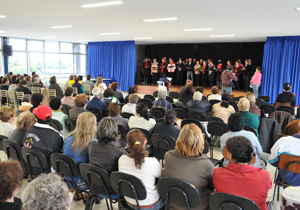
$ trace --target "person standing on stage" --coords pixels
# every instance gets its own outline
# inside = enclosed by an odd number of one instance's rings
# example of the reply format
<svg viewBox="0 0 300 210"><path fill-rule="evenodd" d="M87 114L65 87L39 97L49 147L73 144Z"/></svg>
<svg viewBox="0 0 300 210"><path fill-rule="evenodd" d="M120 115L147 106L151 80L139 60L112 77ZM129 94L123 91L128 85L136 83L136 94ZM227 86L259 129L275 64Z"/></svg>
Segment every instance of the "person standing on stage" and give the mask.
<svg viewBox="0 0 300 210"><path fill-rule="evenodd" d="M246 61L245 59L245 67L242 68L243 72L244 87L244 91L249 91L250 87L250 81L252 76L254 75L255 69L254 65L252 63L251 59L247 59Z"/></svg>
<svg viewBox="0 0 300 210"><path fill-rule="evenodd" d="M196 61L196 65L194 66L195 78L195 86L199 86L200 84L200 72L201 66L199 61Z"/></svg>
<svg viewBox="0 0 300 210"><path fill-rule="evenodd" d="M212 60L210 58L209 61L208 73L209 83L209 88L210 88L214 85L215 77L215 73L216 69L215 65L214 65Z"/></svg>
<svg viewBox="0 0 300 210"><path fill-rule="evenodd" d="M227 64L227 69L232 72L234 72L234 68L230 59L229 61L228 59Z"/></svg>
<svg viewBox="0 0 300 210"><path fill-rule="evenodd" d="M162 61L159 65L159 69L160 77L162 77L162 74L165 73L166 75L167 71L167 65L168 65L166 61L166 58L162 58Z"/></svg>
<svg viewBox="0 0 300 210"><path fill-rule="evenodd" d="M148 58L145 58L144 61L143 65L144 75L144 85L145 85L149 84L147 83L150 82L150 76L151 72L150 71L151 63Z"/></svg>
<svg viewBox="0 0 300 210"><path fill-rule="evenodd" d="M242 66L241 66L239 61L237 61L239 60L235 61L235 68L234 66L235 72L234 70L235 74L235 76L239 79L235 82L235 86L236 90L241 90L241 86L242 74Z"/></svg>
<svg viewBox="0 0 300 210"><path fill-rule="evenodd" d="M261 85L262 74L261 73L262 71L260 66L257 66L256 68L256 72L253 76L250 82L251 83L253 84L253 89L255 96L256 100L258 97L258 95L259 89Z"/></svg>
<svg viewBox="0 0 300 210"><path fill-rule="evenodd" d="M221 79L221 75L223 71L223 67L222 60L218 60L218 64L216 70L216 85L220 90L222 86Z"/></svg>
<svg viewBox="0 0 300 210"><path fill-rule="evenodd" d="M192 62L192 58L189 58L188 62L186 66L187 75L187 79L191 79L194 85L193 71L194 67L195 64Z"/></svg>
<svg viewBox="0 0 300 210"><path fill-rule="evenodd" d="M207 71L208 69L207 61L205 60L204 59L203 64L201 68L202 80L202 85L203 87L207 87L208 73Z"/></svg>
<svg viewBox="0 0 300 210"><path fill-rule="evenodd" d="M179 61L177 63L176 80L176 85L180 85L181 86L184 80L183 79L184 68L185 66L182 60L182 58L179 58Z"/></svg>
<svg viewBox="0 0 300 210"><path fill-rule="evenodd" d="M169 59L170 62L167 67L168 72L167 76L168 74L168 77L171 77L173 81L175 78L175 73L176 65L172 58Z"/></svg>
<svg viewBox="0 0 300 210"><path fill-rule="evenodd" d="M156 85L157 84L158 76L158 64L156 58L155 60L154 58L153 63L151 66L152 83L152 84Z"/></svg>

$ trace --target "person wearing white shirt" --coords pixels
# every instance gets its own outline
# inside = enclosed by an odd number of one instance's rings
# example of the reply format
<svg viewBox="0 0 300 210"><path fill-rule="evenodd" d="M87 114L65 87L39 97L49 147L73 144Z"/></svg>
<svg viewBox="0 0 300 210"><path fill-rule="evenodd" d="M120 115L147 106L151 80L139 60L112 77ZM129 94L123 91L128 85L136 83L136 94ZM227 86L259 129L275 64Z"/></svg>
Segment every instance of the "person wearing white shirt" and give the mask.
<svg viewBox="0 0 300 210"><path fill-rule="evenodd" d="M103 80L102 76L99 76L97 79L97 81L95 85L95 87L99 87L100 89L101 94L105 93L104 92L107 88L106 84L103 82Z"/></svg>
<svg viewBox="0 0 300 210"><path fill-rule="evenodd" d="M167 67L168 72L167 76L173 78L174 78L176 68L176 64L172 59L171 57L169 60L170 62Z"/></svg>
<svg viewBox="0 0 300 210"><path fill-rule="evenodd" d="M156 184L156 179L161 177L162 173L162 169L160 164L156 158L152 157L147 157L147 152L146 147L147 141L145 136L140 130L134 129L127 134L126 140L127 142L127 146L131 152L127 155L122 155L119 159L119 171L125 173L132 175L140 179L144 185L146 189L147 195L146 199L138 201L140 206L144 210L156 209L160 209L164 206L164 201L160 197L157 188ZM128 205L133 209L138 209L137 206L136 200L125 196L125 199Z"/></svg>
<svg viewBox="0 0 300 210"><path fill-rule="evenodd" d="M213 86L211 89L212 94L208 96L208 101L213 100L217 100L221 101L222 100L221 97L222 99L221 95L218 94L220 90L219 90L218 86Z"/></svg>
<svg viewBox="0 0 300 210"><path fill-rule="evenodd" d="M140 104L136 105L136 116L131 116L128 122L128 125L130 129L133 128L139 128L143 129L148 130L148 131L154 127L156 123L154 119L148 117L148 108L145 104L139 103Z"/></svg>
<svg viewBox="0 0 300 210"><path fill-rule="evenodd" d="M122 113L130 113L136 115L136 110L135 112L136 106L139 100L139 96L136 94L130 94L129 99L129 103L125 104L122 108Z"/></svg>
<svg viewBox="0 0 300 210"><path fill-rule="evenodd" d="M1 107L0 110L0 135L1 135L5 136L9 138L11 135L14 129L16 129L16 127L12 125L12 121L13 122L15 118L14 111L12 107Z"/></svg>

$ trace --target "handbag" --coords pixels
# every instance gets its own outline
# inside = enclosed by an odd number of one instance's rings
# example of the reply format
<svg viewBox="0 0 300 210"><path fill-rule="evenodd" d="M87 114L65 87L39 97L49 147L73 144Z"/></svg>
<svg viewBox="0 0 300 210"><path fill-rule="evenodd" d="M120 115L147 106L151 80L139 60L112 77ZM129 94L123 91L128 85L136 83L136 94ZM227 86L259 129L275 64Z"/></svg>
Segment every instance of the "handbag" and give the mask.
<svg viewBox="0 0 300 210"><path fill-rule="evenodd" d="M230 79L230 87L234 88L235 87L233 82L229 77L226 71L225 73L227 77L229 81Z"/></svg>

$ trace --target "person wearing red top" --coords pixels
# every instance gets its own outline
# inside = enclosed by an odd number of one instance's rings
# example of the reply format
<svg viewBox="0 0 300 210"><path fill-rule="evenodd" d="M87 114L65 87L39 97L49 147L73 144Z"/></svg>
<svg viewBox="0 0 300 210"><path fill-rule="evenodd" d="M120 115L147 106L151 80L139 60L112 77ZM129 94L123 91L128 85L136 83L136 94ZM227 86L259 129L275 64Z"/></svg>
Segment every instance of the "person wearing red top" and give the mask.
<svg viewBox="0 0 300 210"><path fill-rule="evenodd" d="M238 79L235 83L236 90L240 90L241 88L242 72L242 67L240 61L236 60L238 61L235 61L235 65L236 64L234 68L234 71L235 75Z"/></svg>
<svg viewBox="0 0 300 210"><path fill-rule="evenodd" d="M272 202L267 201L268 192L272 187L272 182L271 177L268 171L266 171L261 168L255 167L249 164L255 155L252 143L245 137L240 136L236 136L228 139L226 145L228 152L227 157L230 163L226 167L218 168L214 169L213 178L213 183L215 188L217 192L232 194L243 197L247 198L255 202L258 206L260 210L276 210L276 205Z"/></svg>
<svg viewBox="0 0 300 210"><path fill-rule="evenodd" d="M159 66L160 79L162 77L163 73L167 74L167 65L168 65L165 58L162 58L162 61Z"/></svg>
<svg viewBox="0 0 300 210"><path fill-rule="evenodd" d="M148 83L148 79L150 82L151 68L151 63L149 59L147 58L146 57L143 64L144 78L144 84L147 85Z"/></svg>

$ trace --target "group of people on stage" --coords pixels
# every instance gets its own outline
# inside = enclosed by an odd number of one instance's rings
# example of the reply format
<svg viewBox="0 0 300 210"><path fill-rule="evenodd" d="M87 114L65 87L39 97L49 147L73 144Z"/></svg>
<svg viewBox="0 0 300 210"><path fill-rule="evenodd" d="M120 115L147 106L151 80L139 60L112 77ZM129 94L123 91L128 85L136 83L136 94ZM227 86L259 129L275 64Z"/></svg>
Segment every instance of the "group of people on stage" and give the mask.
<svg viewBox="0 0 300 210"><path fill-rule="evenodd" d="M167 76L172 78L172 85L184 85L185 79L192 79L193 85L207 87L211 88L211 87L217 85L220 89L222 86L222 82L221 77L223 70L229 70L237 77L237 81L234 81L235 90L239 90L250 91L250 81L255 73L256 69L252 63L252 59L246 59L244 65L241 59L236 60L234 64L229 59L225 64L222 60L218 60L216 64L210 59L206 60L200 59L200 60L189 58L184 61L180 58L176 63L171 57L168 61L165 56L159 63L157 59L153 59L153 63L148 57L144 59L143 67L144 79L144 84L157 84L157 82L162 76L165 73Z"/></svg>

